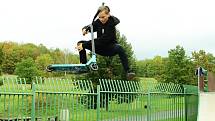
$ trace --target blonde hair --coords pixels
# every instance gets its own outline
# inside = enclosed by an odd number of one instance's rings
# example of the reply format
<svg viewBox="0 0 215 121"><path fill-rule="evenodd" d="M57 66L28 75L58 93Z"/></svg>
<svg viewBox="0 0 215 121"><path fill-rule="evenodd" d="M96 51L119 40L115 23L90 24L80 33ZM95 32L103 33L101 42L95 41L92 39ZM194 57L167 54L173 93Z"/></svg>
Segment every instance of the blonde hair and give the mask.
<svg viewBox="0 0 215 121"><path fill-rule="evenodd" d="M104 3L102 3L102 7L101 5L98 10L101 11L99 12L105 11L105 12L107 15L110 11L109 7L104 5Z"/></svg>

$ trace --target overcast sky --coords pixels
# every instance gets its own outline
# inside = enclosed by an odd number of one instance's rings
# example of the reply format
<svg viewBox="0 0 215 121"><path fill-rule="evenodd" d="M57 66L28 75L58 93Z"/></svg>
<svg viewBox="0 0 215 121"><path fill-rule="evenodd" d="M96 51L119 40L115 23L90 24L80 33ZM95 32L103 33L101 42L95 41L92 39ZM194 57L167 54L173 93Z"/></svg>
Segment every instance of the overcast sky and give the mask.
<svg viewBox="0 0 215 121"><path fill-rule="evenodd" d="M215 9L215 0L122 0L47 0L0 0L0 41L8 40L23 43L33 43L37 45L41 43L49 48L53 47L55 48L68 49L73 52L77 53L74 48L78 40L90 39L90 36L83 37L81 31L82 27L90 23L98 7L104 2L111 8L111 14L119 18L121 22L117 27L120 31L123 34L127 37L127 41L132 44L137 59L153 58L155 55L168 56L168 50L172 49L179 45L183 46L188 55L193 51L202 49L207 52L211 53L215 56Z"/></svg>

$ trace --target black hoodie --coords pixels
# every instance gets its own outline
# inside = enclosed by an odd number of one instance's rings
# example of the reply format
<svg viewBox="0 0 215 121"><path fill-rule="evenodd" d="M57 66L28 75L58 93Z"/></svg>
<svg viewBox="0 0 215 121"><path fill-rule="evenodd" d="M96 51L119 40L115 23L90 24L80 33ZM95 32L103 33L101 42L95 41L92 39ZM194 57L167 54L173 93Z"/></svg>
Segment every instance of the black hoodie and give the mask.
<svg viewBox="0 0 215 121"><path fill-rule="evenodd" d="M95 40L95 46L98 47L103 47L108 46L108 45L117 43L116 38L116 30L115 26L119 23L120 23L119 19L113 16L110 16L108 20L105 24L102 24L98 18L97 20L93 22L93 28L94 32L97 32L97 39L93 39ZM84 27L82 28L85 29L90 32L90 27L89 25ZM85 46L84 44L83 46Z"/></svg>

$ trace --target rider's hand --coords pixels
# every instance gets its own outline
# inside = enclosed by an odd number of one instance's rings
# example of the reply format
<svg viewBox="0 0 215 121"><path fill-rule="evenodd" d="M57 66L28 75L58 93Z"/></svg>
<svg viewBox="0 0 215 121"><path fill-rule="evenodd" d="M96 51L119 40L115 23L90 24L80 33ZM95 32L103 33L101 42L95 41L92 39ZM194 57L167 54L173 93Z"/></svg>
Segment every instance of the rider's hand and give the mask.
<svg viewBox="0 0 215 121"><path fill-rule="evenodd" d="M82 29L82 33L84 37L88 32L87 33L86 29Z"/></svg>
<svg viewBox="0 0 215 121"><path fill-rule="evenodd" d="M83 51L83 48L82 43L78 43L77 46L78 47L74 47L80 52L82 49Z"/></svg>

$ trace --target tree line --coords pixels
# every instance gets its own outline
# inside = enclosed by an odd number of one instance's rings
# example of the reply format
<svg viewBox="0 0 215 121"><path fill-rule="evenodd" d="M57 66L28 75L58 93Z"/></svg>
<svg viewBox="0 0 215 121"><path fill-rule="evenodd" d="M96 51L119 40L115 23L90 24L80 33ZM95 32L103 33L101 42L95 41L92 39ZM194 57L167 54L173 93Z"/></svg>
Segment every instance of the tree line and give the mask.
<svg viewBox="0 0 215 121"><path fill-rule="evenodd" d="M22 44L10 41L3 41L5 42L0 42L0 63L1 73L8 74L17 74L21 70L16 67L25 66L27 66L22 68L26 68L30 66L36 67L33 71L35 76L46 76L50 75L45 71L46 66L50 64L57 63L55 64L65 63L66 61L70 63L76 63L79 61L78 56L72 53L67 50L62 50L58 48L54 48L49 49L45 46L41 44L40 45L36 45L31 43L26 43Z"/></svg>
<svg viewBox="0 0 215 121"><path fill-rule="evenodd" d="M117 40L122 46L125 50L128 56L129 64L134 72L136 72L137 77L143 77L155 78L159 81L164 82L171 82L179 84L197 84L196 78L195 71L197 67L201 66L209 71L215 72L215 57L210 53L205 52L204 50L194 51L191 56L187 56L185 51L182 46L178 45L175 48L168 51L168 57L155 56L155 57L151 59L137 60L133 51L131 44L127 42L127 38L123 35L117 32ZM48 77L59 76L63 76L65 73L49 73L45 71L46 66L50 64L59 64L68 63L72 64L75 63L79 63L79 56L73 53L68 50L62 50L58 48L51 48L49 49L45 46L41 44L37 45L30 43L26 43L22 44L10 41L0 42L0 72L3 74L14 74L19 76L17 77L26 78L30 80L36 76ZM97 84L99 79L117 79L121 80L126 79L126 74L123 70L120 60L118 56L109 57L105 57L97 55L97 63L99 67L99 70L95 72L90 71L89 73L82 75L76 75L77 78L82 79L90 79ZM90 53L87 58L90 59ZM139 80L138 78L134 80ZM72 77L74 78L74 74Z"/></svg>
<svg viewBox="0 0 215 121"><path fill-rule="evenodd" d="M155 78L159 81L164 82L171 82L179 84L188 84L197 85L197 78L195 74L196 69L200 66L211 72L215 72L215 57L210 53L205 52L204 50L194 51L192 52L191 56L186 56L186 52L182 46L178 45L174 49L170 49L168 52L168 57L155 56L153 59L148 59L137 61L137 68L138 66L137 72L138 76L147 77L151 77Z"/></svg>

